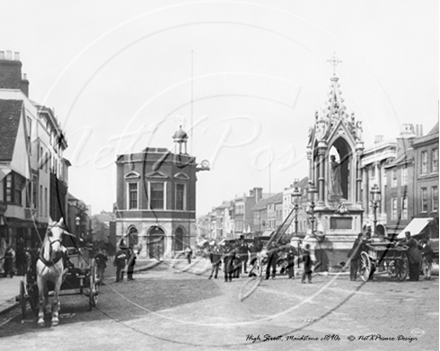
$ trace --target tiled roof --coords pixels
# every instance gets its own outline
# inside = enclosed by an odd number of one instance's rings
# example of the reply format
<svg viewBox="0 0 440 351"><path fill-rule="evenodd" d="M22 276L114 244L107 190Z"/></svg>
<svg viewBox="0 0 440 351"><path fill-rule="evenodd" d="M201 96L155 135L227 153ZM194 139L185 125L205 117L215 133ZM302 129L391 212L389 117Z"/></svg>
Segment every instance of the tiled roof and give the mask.
<svg viewBox="0 0 440 351"><path fill-rule="evenodd" d="M268 204L277 203L283 202L282 201L283 193L278 193L268 198L260 200L253 208L253 211L258 210L264 209L266 208Z"/></svg>
<svg viewBox="0 0 440 351"><path fill-rule="evenodd" d="M0 161L11 161L13 156L14 148L16 140L20 122L20 118L23 104L21 100L0 100L0 137L1 135L0 144Z"/></svg>

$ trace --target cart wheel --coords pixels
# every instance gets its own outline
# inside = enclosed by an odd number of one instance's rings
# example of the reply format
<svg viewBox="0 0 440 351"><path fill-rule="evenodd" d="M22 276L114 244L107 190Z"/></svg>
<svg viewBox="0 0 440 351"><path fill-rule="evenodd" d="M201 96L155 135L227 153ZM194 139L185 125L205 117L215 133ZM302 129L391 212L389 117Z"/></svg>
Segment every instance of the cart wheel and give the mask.
<svg viewBox="0 0 440 351"><path fill-rule="evenodd" d="M397 277L397 268L398 264L397 261L393 260L387 264L387 271L388 275L390 278L394 278Z"/></svg>
<svg viewBox="0 0 440 351"><path fill-rule="evenodd" d="M96 263L95 259L92 259L92 263L91 261L89 276L90 274L89 291L89 311L91 311L93 306L94 308L97 304L98 298L98 288L97 279L96 274L97 276L97 270Z"/></svg>
<svg viewBox="0 0 440 351"><path fill-rule="evenodd" d="M369 280L371 272L371 262L369 256L364 252L362 252L361 255L361 262L360 275L362 280L366 282L367 281Z"/></svg>
<svg viewBox="0 0 440 351"><path fill-rule="evenodd" d="M396 264L396 274L397 278L399 281L403 281L406 279L407 275L407 267L408 267L406 259L403 258L403 259L397 261Z"/></svg>
<svg viewBox="0 0 440 351"><path fill-rule="evenodd" d="M25 318L26 310L26 301L25 290L25 286L24 281L20 281L20 289L19 300L21 308L22 313L22 317L23 319Z"/></svg>

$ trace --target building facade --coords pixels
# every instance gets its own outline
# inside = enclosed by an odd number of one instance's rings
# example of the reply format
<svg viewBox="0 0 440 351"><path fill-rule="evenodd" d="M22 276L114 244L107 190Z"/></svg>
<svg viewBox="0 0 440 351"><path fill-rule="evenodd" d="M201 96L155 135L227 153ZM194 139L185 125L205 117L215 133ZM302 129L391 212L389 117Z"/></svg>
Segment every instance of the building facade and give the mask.
<svg viewBox="0 0 440 351"><path fill-rule="evenodd" d="M173 256L177 252L182 252L187 245L194 246L197 237L195 212L196 204L196 159L186 153L186 143L188 138L185 132L181 129L174 134L175 149L174 153L164 148L146 148L141 152L132 154L118 155L116 160L117 176L116 234L118 243L122 240L146 248L140 252L144 257L160 259Z"/></svg>
<svg viewBox="0 0 440 351"><path fill-rule="evenodd" d="M438 163L439 153L439 125L438 122L427 135L415 138L412 145L414 152L414 198L413 202L414 210L414 217L419 218L432 218L426 229L428 235L433 238L438 238L439 234L438 203L438 193L439 167Z"/></svg>
<svg viewBox="0 0 440 351"><path fill-rule="evenodd" d="M17 249L39 247L50 219L58 220L62 217L66 217L67 205L68 170L69 162L63 158L63 154L67 147L67 143L64 132L60 126L53 110L38 104L29 99L29 82L26 75L22 75L22 65L18 53L0 51L0 210L0 257L8 244Z"/></svg>

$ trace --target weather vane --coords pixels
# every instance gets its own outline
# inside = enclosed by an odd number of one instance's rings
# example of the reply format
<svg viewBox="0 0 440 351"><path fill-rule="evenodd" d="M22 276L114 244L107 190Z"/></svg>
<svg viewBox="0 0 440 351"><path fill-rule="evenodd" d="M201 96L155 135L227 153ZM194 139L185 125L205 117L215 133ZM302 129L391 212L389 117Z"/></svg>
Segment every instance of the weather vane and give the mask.
<svg viewBox="0 0 440 351"><path fill-rule="evenodd" d="M326 61L333 65L334 72L334 76L336 76L335 69L336 71L336 67L339 63L343 62L342 61L338 59L335 55L335 53L334 51L333 57L329 60Z"/></svg>

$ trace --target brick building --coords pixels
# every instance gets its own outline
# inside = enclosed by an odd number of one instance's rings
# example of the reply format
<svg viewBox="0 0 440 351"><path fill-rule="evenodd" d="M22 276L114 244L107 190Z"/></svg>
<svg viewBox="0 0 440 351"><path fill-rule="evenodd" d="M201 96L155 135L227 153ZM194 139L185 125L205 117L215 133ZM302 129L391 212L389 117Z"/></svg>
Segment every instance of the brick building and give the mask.
<svg viewBox="0 0 440 351"><path fill-rule="evenodd" d="M197 166L195 158L186 153L187 134L181 129L174 134L175 149L174 153L165 148L147 148L138 153L118 155L116 160L117 172L116 234L118 242L124 238L131 243L147 248L140 253L146 257L159 259L172 256L176 252L183 251L188 244L194 247L197 235L195 210L196 206L196 171L201 170Z"/></svg>

